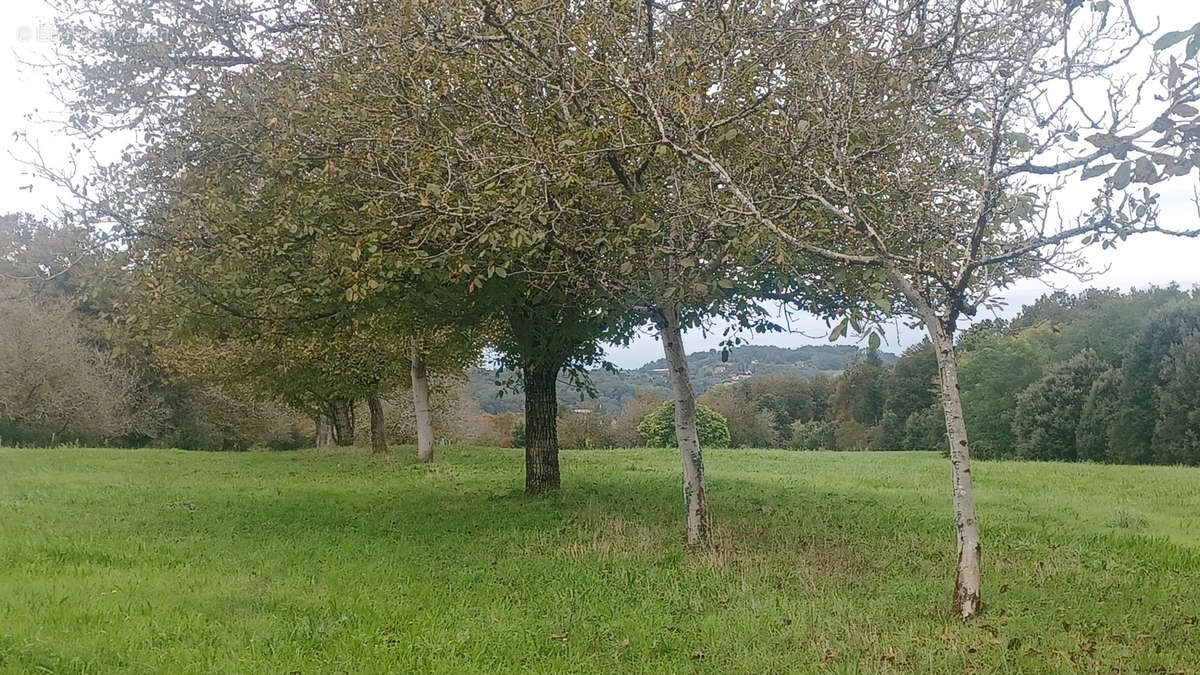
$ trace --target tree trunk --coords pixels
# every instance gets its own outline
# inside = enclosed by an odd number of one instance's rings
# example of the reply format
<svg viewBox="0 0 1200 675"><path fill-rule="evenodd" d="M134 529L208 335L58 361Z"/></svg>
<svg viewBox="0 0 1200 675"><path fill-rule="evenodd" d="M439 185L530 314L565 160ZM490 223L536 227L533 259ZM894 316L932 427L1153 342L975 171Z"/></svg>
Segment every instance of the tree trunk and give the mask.
<svg viewBox="0 0 1200 675"><path fill-rule="evenodd" d="M534 364L525 366L523 376L525 399L525 427L526 493L530 495L540 495L559 491L560 485L557 427L557 367Z"/></svg>
<svg viewBox="0 0 1200 675"><path fill-rule="evenodd" d="M955 588L951 609L952 613L964 621L971 620L979 614L981 601L981 537L975 511L968 441L958 382L956 357L951 336L940 322L926 320L937 358L943 406L950 447L949 455L952 467L953 499L957 540L957 570Z"/></svg>
<svg viewBox="0 0 1200 675"><path fill-rule="evenodd" d="M981 608L981 541L980 530L976 516L971 475L969 446L958 381L956 354L953 343L953 322L943 322L937 313L912 284L892 263L885 261L884 270L888 277L910 302L929 333L938 365L941 394L949 444L949 453L952 469L953 503L955 523L957 556L955 588L951 608L952 614L965 622L979 615Z"/></svg>
<svg viewBox="0 0 1200 675"><path fill-rule="evenodd" d="M370 425L372 452L378 454L386 454L388 450L383 406L382 401L377 390L368 397L368 403L370 414Z"/></svg>
<svg viewBox="0 0 1200 675"><path fill-rule="evenodd" d="M328 447L333 445L333 436L330 418L328 414L323 413L316 416L315 420L316 432L316 447Z"/></svg>
<svg viewBox="0 0 1200 675"><path fill-rule="evenodd" d="M355 440L354 435L354 421L353 400L345 398L331 400L329 404L329 414L332 424L334 441L336 445L344 447L353 445Z"/></svg>
<svg viewBox="0 0 1200 675"><path fill-rule="evenodd" d="M417 454L420 462L433 462L433 456L434 436L430 402L429 381L424 356L418 348L412 351L411 368L412 390L413 395L417 441Z"/></svg>
<svg viewBox="0 0 1200 675"><path fill-rule="evenodd" d="M682 327L678 310L673 304L665 303L660 309L661 319L659 326L675 395L675 428L682 466L682 488L686 513L687 543L690 549L702 549L711 546L711 523L709 517L701 447L698 435L695 394L690 379L682 337Z"/></svg>

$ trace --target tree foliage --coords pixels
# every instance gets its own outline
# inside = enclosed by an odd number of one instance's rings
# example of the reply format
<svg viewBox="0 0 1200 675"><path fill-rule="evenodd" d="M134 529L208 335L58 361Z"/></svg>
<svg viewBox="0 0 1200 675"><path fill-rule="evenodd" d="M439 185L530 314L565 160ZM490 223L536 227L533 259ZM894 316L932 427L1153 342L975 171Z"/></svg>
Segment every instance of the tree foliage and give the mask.
<svg viewBox="0 0 1200 675"><path fill-rule="evenodd" d="M1112 456L1116 461L1132 463L1145 463L1157 460L1157 453L1151 442L1154 437L1157 417L1155 391L1162 383L1164 371L1163 362L1170 354L1172 347L1200 329L1200 303L1193 301L1173 303L1153 314L1127 347L1122 368L1123 372L1120 395L1121 414L1114 425L1112 436Z"/></svg>
<svg viewBox="0 0 1200 675"><path fill-rule="evenodd" d="M675 429L675 413L674 402L668 400L646 416L638 426L638 432L647 446L664 448L676 446ZM731 437L727 420L718 412L700 403L697 407L697 425L702 445L709 447L730 447Z"/></svg>
<svg viewBox="0 0 1200 675"><path fill-rule="evenodd" d="M1015 403L1014 419L1015 451L1017 456L1027 459L1059 459L1071 461L1079 458L1077 434L1081 419L1081 413L1095 382L1110 369L1093 350L1085 349L1067 361L1059 364L1029 386L1019 395Z"/></svg>
<svg viewBox="0 0 1200 675"><path fill-rule="evenodd" d="M1159 379L1154 396L1157 412L1152 441L1155 462L1163 464L1200 464L1200 333L1192 332L1183 336L1180 342L1172 344L1160 366Z"/></svg>

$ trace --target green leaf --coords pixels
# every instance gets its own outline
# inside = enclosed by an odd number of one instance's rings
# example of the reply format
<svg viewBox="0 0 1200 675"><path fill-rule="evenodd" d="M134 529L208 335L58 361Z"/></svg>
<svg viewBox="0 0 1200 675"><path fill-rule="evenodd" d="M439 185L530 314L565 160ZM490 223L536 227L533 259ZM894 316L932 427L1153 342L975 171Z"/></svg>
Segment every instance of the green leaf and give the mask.
<svg viewBox="0 0 1200 675"><path fill-rule="evenodd" d="M1153 162L1150 158L1143 156L1138 159L1135 164L1133 174L1134 180L1141 183L1153 183L1158 181L1159 177Z"/></svg>
<svg viewBox="0 0 1200 675"><path fill-rule="evenodd" d="M1013 144L1016 147L1018 151L1027 152L1031 150L1033 146L1032 138L1029 135L1021 133L1011 133L1007 135L1009 142Z"/></svg>
<svg viewBox="0 0 1200 675"><path fill-rule="evenodd" d="M832 331L829 336L829 341L833 342L845 336L848 326L849 318L842 320Z"/></svg>
<svg viewBox="0 0 1200 675"><path fill-rule="evenodd" d="M876 332L872 332L869 337L868 342L869 348L872 352L878 350L881 344L881 340L880 335Z"/></svg>
<svg viewBox="0 0 1200 675"><path fill-rule="evenodd" d="M1132 162L1127 161L1122 163L1112 177L1113 185L1114 189L1119 190L1123 190L1129 185L1132 178Z"/></svg>
<svg viewBox="0 0 1200 675"><path fill-rule="evenodd" d="M1084 140L1099 148L1106 148L1116 145L1119 139L1115 135L1100 133L1089 136Z"/></svg>
<svg viewBox="0 0 1200 675"><path fill-rule="evenodd" d="M1117 163L1105 163L1103 164L1093 165L1084 169L1081 176L1081 180L1087 180L1108 173Z"/></svg>
<svg viewBox="0 0 1200 675"><path fill-rule="evenodd" d="M1200 110L1193 106L1185 103L1180 103L1172 108L1170 112L1173 115L1183 117L1193 117L1200 114Z"/></svg>
<svg viewBox="0 0 1200 675"><path fill-rule="evenodd" d="M1154 44L1154 50L1162 50L1168 48L1188 38L1191 34L1190 32L1180 31L1174 31L1163 34Z"/></svg>

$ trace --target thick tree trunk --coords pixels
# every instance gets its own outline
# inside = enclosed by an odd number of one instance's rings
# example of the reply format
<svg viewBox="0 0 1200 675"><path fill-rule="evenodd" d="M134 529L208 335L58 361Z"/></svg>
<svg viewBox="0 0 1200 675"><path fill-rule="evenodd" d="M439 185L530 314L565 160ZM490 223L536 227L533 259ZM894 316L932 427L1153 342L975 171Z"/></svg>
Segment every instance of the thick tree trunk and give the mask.
<svg viewBox="0 0 1200 675"><path fill-rule="evenodd" d="M328 447L333 445L333 436L330 418L327 414L323 413L316 416L315 420L316 432L316 443L317 447Z"/></svg>
<svg viewBox="0 0 1200 675"><path fill-rule="evenodd" d="M540 495L559 491L560 485L557 427L557 376L559 367L536 365L525 365L523 376L525 399L525 433L526 493L530 495Z"/></svg>
<svg viewBox="0 0 1200 675"><path fill-rule="evenodd" d="M372 452L385 455L388 451L383 405L378 391L373 391L368 398L368 403L370 414L370 425Z"/></svg>
<svg viewBox="0 0 1200 675"><path fill-rule="evenodd" d="M352 446L355 440L354 431L354 406L352 400L344 398L330 400L329 405L329 416L332 423L334 443L339 446Z"/></svg>
<svg viewBox="0 0 1200 675"><path fill-rule="evenodd" d="M430 402L430 393L428 377L424 356L419 349L413 349L411 363L412 394L413 392L417 442L417 454L420 462L433 462L433 456L434 436Z"/></svg>
<svg viewBox="0 0 1200 675"><path fill-rule="evenodd" d="M675 395L675 428L682 466L682 487L686 514L687 542L689 548L702 549L711 546L711 525L708 510L702 455L696 419L696 400L689 374L683 342L680 316L676 307L668 303L659 309L661 319L659 326Z"/></svg>
<svg viewBox="0 0 1200 675"><path fill-rule="evenodd" d="M957 570L955 588L951 609L953 614L966 622L979 615L981 600L981 543L980 530L976 516L970 465L969 447L958 382L956 357L951 336L938 321L926 321L937 357L944 413L950 448L949 454L952 467L954 516L957 539Z"/></svg>

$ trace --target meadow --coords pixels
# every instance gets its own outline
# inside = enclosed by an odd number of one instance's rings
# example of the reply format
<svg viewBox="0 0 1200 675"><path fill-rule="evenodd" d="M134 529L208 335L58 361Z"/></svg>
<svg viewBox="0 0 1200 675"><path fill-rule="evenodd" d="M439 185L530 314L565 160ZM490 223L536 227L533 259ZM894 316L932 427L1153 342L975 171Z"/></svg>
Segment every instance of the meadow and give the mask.
<svg viewBox="0 0 1200 675"><path fill-rule="evenodd" d="M150 450L0 450L0 673L676 672L1197 673L1200 662L1200 469L979 461L973 470L984 539L984 615L967 626L948 618L954 556L947 460L935 453L853 453L717 450L706 452L710 497L719 548L696 556L683 551L678 454L669 450L564 451L562 495L538 499L525 497L520 451L449 446L431 466L416 463L412 448L396 448L391 458L343 449L268 453L216 453Z"/></svg>

